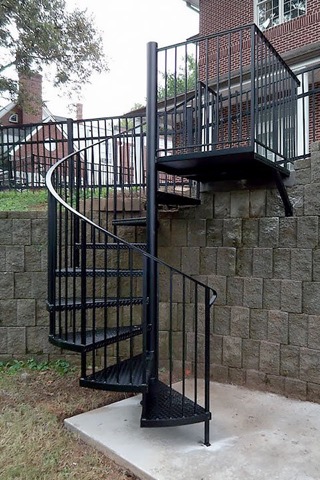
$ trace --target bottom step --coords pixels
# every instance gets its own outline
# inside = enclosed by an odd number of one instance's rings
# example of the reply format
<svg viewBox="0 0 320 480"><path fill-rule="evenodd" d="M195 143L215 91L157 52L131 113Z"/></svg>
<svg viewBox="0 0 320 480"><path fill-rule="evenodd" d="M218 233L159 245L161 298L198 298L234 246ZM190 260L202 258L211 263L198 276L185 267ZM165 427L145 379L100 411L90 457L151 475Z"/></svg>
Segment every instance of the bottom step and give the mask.
<svg viewBox="0 0 320 480"><path fill-rule="evenodd" d="M153 385L149 385L149 392L145 395L145 400L146 404L144 410L141 420L141 427L164 427L190 424L207 421L211 419L211 413L206 411L203 407L197 404L188 398L161 382L157 382Z"/></svg>
<svg viewBox="0 0 320 480"><path fill-rule="evenodd" d="M80 386L108 391L131 392L145 392L148 387L148 383L150 372L151 360L146 360L143 354L122 361L103 370L98 371L85 377L80 379Z"/></svg>

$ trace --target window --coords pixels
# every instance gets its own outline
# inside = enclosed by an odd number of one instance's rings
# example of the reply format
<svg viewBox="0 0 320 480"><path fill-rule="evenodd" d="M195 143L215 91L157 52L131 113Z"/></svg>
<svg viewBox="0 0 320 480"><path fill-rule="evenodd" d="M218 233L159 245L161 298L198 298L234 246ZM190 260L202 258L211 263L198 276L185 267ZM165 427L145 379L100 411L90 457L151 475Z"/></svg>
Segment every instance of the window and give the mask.
<svg viewBox="0 0 320 480"><path fill-rule="evenodd" d="M256 6L256 22L262 30L275 26L293 19L303 15L306 13L306 4L307 0L255 0Z"/></svg>

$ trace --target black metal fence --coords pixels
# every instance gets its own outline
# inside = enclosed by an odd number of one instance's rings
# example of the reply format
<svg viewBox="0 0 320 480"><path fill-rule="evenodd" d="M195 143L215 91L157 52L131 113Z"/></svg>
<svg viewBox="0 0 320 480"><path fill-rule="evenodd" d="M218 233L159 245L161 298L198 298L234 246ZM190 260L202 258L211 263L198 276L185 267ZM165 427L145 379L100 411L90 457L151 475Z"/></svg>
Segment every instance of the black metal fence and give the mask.
<svg viewBox="0 0 320 480"><path fill-rule="evenodd" d="M90 145L95 145L90 149L86 150L81 161L82 165L79 180L92 188L115 188L122 194L123 198L128 196L128 190L140 192L141 198L145 197L146 175L146 121L144 116L138 115L115 117L74 121L70 119L63 122L47 123L17 127L0 127L0 190L9 189L36 189L45 187L45 176L50 167L62 158L73 152L83 149ZM160 190L183 195L193 196L197 193L192 181L160 173L158 185ZM70 165L60 180L66 183L77 167Z"/></svg>

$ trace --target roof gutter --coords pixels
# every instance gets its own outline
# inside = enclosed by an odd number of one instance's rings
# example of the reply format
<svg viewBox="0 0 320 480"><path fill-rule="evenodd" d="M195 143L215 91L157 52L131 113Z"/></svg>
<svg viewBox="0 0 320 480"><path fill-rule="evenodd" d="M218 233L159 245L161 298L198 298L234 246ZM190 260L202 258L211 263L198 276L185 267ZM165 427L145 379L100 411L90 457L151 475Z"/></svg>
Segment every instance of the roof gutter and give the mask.
<svg viewBox="0 0 320 480"><path fill-rule="evenodd" d="M190 8L198 13L199 13L199 1L201 0L183 0L189 8Z"/></svg>

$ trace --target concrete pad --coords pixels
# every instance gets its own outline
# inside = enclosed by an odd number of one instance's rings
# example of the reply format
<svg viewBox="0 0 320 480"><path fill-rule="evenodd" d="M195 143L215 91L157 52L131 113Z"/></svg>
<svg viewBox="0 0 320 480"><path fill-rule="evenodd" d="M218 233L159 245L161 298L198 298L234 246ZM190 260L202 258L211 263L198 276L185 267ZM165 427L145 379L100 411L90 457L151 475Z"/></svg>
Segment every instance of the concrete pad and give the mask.
<svg viewBox="0 0 320 480"><path fill-rule="evenodd" d="M273 394L250 391L240 387L211 383L211 395L213 418L211 422L211 447L203 446L203 424L165 428L139 428L141 409L139 395L96 410L73 417L65 421L66 427L78 433L82 439L91 444L115 460L118 464L127 468L144 480L266 480L320 480L320 405L287 399Z"/></svg>

